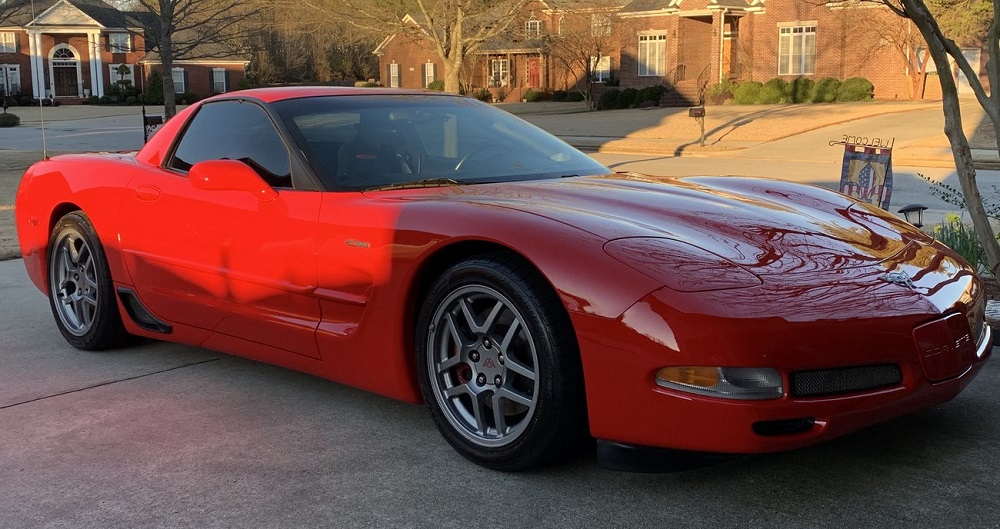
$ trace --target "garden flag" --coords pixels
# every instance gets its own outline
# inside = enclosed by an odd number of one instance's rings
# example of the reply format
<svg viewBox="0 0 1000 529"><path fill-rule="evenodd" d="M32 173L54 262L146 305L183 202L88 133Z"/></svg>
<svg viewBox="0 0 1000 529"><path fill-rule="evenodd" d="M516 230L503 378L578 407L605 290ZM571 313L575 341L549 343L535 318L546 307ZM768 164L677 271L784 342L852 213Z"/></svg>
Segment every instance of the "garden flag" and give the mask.
<svg viewBox="0 0 1000 529"><path fill-rule="evenodd" d="M846 143L845 148L840 186L841 193L884 209L889 208L892 188L891 148L882 148Z"/></svg>

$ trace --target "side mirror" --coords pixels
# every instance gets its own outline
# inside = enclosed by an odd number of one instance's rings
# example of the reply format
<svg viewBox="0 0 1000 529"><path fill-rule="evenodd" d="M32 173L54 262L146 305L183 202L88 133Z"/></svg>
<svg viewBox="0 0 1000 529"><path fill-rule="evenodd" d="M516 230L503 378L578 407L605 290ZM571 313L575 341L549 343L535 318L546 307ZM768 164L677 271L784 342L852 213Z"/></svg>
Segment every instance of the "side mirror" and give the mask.
<svg viewBox="0 0 1000 529"><path fill-rule="evenodd" d="M207 160L194 164L189 171L189 180L195 188L207 191L244 191L257 196L260 202L270 202L278 197L278 193L265 182L251 167L244 163L236 160Z"/></svg>

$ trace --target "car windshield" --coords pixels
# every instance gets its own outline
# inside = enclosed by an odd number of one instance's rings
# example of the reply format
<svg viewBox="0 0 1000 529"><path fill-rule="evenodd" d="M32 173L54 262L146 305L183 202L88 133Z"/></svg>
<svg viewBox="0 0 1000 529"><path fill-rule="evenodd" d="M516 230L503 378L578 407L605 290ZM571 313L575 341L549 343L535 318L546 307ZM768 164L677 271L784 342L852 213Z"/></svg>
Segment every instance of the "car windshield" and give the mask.
<svg viewBox="0 0 1000 529"><path fill-rule="evenodd" d="M611 171L550 134L514 116L471 98L429 94L425 95L366 95L301 98L275 102L273 106L329 189L362 190L404 185L452 185L605 174Z"/></svg>

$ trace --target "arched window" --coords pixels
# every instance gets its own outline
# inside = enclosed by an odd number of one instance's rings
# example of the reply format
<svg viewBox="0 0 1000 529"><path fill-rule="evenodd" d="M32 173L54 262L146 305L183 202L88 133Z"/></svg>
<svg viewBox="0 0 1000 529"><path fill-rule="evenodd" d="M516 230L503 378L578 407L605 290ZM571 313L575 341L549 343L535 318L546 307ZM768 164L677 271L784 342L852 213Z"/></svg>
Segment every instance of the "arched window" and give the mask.
<svg viewBox="0 0 1000 529"><path fill-rule="evenodd" d="M72 50L68 48L61 48L54 51L53 55L53 59L60 60L75 60L76 57Z"/></svg>

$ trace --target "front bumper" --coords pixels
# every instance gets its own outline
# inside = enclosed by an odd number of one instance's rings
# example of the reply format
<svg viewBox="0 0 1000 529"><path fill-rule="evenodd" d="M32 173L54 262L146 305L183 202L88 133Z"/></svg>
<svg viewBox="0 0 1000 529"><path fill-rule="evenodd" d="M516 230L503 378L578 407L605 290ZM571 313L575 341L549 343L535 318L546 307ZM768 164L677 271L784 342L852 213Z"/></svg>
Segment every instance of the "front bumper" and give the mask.
<svg viewBox="0 0 1000 529"><path fill-rule="evenodd" d="M762 307L760 313L779 316L733 318L737 303L729 303L730 315L708 316L704 307L724 300L706 300L704 295L689 303L672 294L655 293L640 301L615 322L576 321L583 355L592 436L598 439L628 446L666 448L699 452L743 454L783 451L816 444L886 420L947 402L959 394L977 375L992 352L992 334L987 326L959 369L942 379L918 350L914 330L972 309L957 302L945 315L928 305L894 312L883 305L879 315L864 314L862 309L852 318L831 319L801 318L796 322L792 307L783 313ZM666 365L696 365L777 368L785 383L785 396L775 400L737 401L691 394L655 385L655 371ZM788 391L791 372L887 364L898 366L902 378L898 384L866 391L813 397L795 397Z"/></svg>

